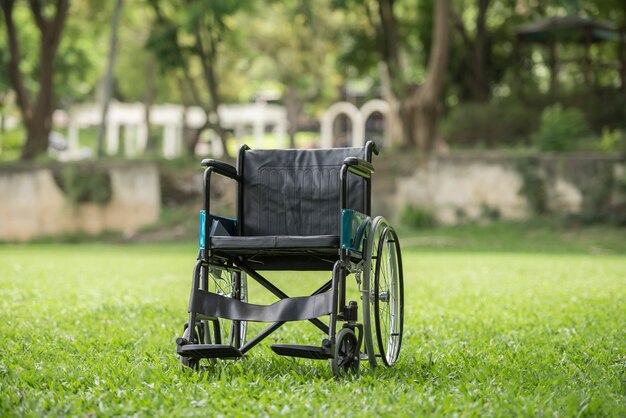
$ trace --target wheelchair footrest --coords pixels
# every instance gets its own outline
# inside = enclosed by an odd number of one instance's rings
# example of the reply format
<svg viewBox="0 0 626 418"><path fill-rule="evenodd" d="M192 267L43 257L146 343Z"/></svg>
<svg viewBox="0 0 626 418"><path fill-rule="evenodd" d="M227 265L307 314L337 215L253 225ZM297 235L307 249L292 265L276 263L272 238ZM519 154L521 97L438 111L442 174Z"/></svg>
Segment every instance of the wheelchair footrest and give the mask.
<svg viewBox="0 0 626 418"><path fill-rule="evenodd" d="M318 359L322 360L332 358L331 350L323 347L304 345L272 344L271 348L276 354L286 356L313 359Z"/></svg>
<svg viewBox="0 0 626 418"><path fill-rule="evenodd" d="M209 358L239 358L243 357L243 353L233 346L220 344L188 344L186 345L180 346L176 349L179 355L185 357L190 357L194 359Z"/></svg>

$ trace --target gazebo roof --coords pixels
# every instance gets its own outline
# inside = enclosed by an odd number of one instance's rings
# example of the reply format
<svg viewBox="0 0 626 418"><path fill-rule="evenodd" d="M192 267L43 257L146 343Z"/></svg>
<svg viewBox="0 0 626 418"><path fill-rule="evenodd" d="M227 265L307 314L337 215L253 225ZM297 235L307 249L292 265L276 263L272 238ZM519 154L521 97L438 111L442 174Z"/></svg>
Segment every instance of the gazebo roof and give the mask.
<svg viewBox="0 0 626 418"><path fill-rule="evenodd" d="M579 43L584 44L588 42L593 43L608 41L622 42L626 42L626 38L620 35L613 25L607 22L594 20L572 15L565 16L546 18L518 26L515 31L517 37L521 42L536 43L547 43L551 42L570 43Z"/></svg>

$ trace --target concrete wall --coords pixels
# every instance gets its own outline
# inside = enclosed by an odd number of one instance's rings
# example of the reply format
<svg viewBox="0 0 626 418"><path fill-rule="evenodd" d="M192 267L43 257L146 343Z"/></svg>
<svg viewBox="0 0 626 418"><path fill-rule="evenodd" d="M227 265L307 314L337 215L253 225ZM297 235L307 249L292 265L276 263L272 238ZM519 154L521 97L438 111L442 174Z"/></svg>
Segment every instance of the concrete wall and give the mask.
<svg viewBox="0 0 626 418"><path fill-rule="evenodd" d="M159 174L155 165L134 163L133 165L113 165L104 169L109 175L111 187L111 199L103 205L91 202L79 203L70 201L53 178L54 167L44 168L34 168L26 166L0 166L0 241L24 241L43 236L77 232L96 234L106 230L132 234L140 227L154 222L158 219L161 205L159 179Z"/></svg>
<svg viewBox="0 0 626 418"><path fill-rule="evenodd" d="M485 219L495 214L502 219L520 220L529 218L540 212L564 215L594 215L593 211L620 210L626 200L624 193L626 182L624 158L617 155L590 155L572 154L517 156L469 152L434 158L426 164L417 164L415 155L396 155L382 154L377 164L374 182L373 211L398 221L404 208L410 206L430 212L440 224L448 224Z"/></svg>
<svg viewBox="0 0 626 418"><path fill-rule="evenodd" d="M417 164L417 155L385 151L374 160L376 171L373 184L373 214L381 214L397 223L407 205L429 211L442 225L486 219L496 215L504 219L525 219L533 216L539 211L564 215L575 214L593 217L596 213L612 211L623 217L626 210L626 168L623 157L615 155L549 155L513 156L505 154L459 153L432 159L426 164ZM42 236L76 232L95 234L106 230L119 231L129 235L158 219L161 205L161 186L166 191L168 204L180 203L181 196L201 201L201 171L195 170L175 181L177 177L162 184L157 167L152 164L135 162L131 163L83 164L83 169L97 168L108 173L111 186L111 199L105 204L71 202L56 182L53 174L62 166L38 167L15 165L0 165L0 241L24 241ZM225 180L215 184L212 207L234 208L233 186ZM162 179L167 180L170 176L161 173Z"/></svg>

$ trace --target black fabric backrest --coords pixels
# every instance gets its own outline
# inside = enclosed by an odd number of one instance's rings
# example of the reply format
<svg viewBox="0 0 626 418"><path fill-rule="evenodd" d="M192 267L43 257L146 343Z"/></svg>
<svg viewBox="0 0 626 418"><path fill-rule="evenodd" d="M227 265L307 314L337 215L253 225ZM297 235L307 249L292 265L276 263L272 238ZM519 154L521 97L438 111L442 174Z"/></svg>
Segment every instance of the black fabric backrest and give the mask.
<svg viewBox="0 0 626 418"><path fill-rule="evenodd" d="M256 236L273 235L277 236L292 235L304 236L317 235L340 235L340 170L344 159L351 156L366 159L365 148L348 148L301 150L248 150L242 153L243 159L242 171L243 225L242 236ZM352 174L348 174L348 207L363 212L365 207L366 181Z"/></svg>

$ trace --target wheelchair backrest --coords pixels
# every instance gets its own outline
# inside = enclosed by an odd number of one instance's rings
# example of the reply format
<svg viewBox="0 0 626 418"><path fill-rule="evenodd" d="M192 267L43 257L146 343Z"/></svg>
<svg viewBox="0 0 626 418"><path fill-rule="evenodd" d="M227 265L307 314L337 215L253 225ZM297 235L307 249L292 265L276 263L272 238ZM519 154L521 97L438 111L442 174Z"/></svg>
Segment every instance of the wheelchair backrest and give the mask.
<svg viewBox="0 0 626 418"><path fill-rule="evenodd" d="M239 168L242 179L239 204L242 212L239 217L242 227L242 236L285 236L340 235L340 170L345 157L356 157L370 161L365 148L358 148L317 149L307 150L258 150L242 149L239 155ZM348 208L365 213L366 182L357 176L348 174Z"/></svg>

